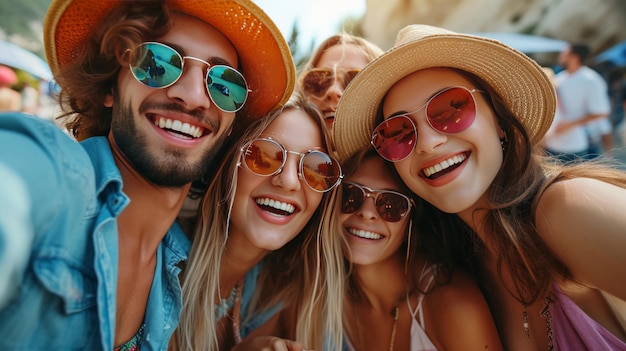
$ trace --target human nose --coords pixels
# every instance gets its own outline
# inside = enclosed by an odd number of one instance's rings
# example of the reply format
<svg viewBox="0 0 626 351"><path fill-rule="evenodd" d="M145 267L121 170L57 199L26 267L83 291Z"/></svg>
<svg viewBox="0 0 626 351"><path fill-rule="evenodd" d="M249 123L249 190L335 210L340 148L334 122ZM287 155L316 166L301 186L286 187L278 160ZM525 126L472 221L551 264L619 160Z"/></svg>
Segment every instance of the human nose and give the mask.
<svg viewBox="0 0 626 351"><path fill-rule="evenodd" d="M333 82L326 92L326 99L338 103L339 100L343 94L344 88L337 77L335 77Z"/></svg>
<svg viewBox="0 0 626 351"><path fill-rule="evenodd" d="M288 153L284 164L280 172L272 177L272 183L273 185L286 190L291 191L299 190L301 185L300 181L299 172L299 159L300 159L298 155L291 155Z"/></svg>
<svg viewBox="0 0 626 351"><path fill-rule="evenodd" d="M424 115L417 118L417 122L414 117L417 135L415 147L415 152L419 154L429 153L432 152L441 145L447 140L447 135L439 132L432 127L430 125L426 119L427 117Z"/></svg>
<svg viewBox="0 0 626 351"><path fill-rule="evenodd" d="M369 193L365 195L363 203L357 211L357 215L365 220L369 220L377 218L377 213L375 205L375 198L374 194Z"/></svg>
<svg viewBox="0 0 626 351"><path fill-rule="evenodd" d="M167 96L180 102L183 106L189 110L200 109L208 109L211 107L212 101L210 100L206 86L206 78L205 65L200 62L189 61L184 65L181 77L171 86L167 88Z"/></svg>

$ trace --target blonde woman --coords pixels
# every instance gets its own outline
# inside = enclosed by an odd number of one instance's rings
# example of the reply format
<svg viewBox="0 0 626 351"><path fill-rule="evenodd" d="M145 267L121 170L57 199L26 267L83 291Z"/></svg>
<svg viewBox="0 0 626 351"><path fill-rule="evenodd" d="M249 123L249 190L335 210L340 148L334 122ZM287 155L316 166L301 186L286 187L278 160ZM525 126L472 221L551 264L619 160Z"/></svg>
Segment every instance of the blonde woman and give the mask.
<svg viewBox="0 0 626 351"><path fill-rule="evenodd" d="M286 106L250 126L229 151L208 188L202 201L189 261L183 273L183 310L176 340L179 350L229 350L237 344L240 349L252 350L256 347L287 347L291 350L313 349L322 350L325 336L341 328L340 312L333 316L331 306L320 308L331 295L340 296L342 287L341 267L342 261L340 240L318 232L318 222L332 192L341 179L342 173L337 161L328 155L329 145L323 125L316 109L296 94ZM294 316L293 323L281 323L292 311ZM296 339L299 343L282 340L278 337ZM251 333L261 325L265 327L262 331Z"/></svg>

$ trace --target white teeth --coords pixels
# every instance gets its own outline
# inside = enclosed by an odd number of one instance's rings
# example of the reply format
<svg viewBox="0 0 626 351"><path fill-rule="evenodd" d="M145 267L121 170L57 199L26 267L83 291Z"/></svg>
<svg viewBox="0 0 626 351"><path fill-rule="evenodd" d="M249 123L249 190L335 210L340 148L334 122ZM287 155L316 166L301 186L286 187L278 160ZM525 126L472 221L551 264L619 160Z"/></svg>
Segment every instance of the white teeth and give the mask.
<svg viewBox="0 0 626 351"><path fill-rule="evenodd" d="M255 200L257 204L270 207L287 212L287 213L292 214L295 210L295 206L291 204L278 201L273 199L267 198L258 198Z"/></svg>
<svg viewBox="0 0 626 351"><path fill-rule="evenodd" d="M169 129L197 138L201 137L203 134L203 129L197 126L192 125L188 123L183 123L178 120L173 120L162 117L155 120L154 124L161 128Z"/></svg>
<svg viewBox="0 0 626 351"><path fill-rule="evenodd" d="M348 228L348 232L353 235L362 238L374 240L378 240L384 237L380 234L372 232L359 229L352 228Z"/></svg>
<svg viewBox="0 0 626 351"><path fill-rule="evenodd" d="M429 177L432 175L456 164L463 162L467 157L465 154L460 154L452 157L432 166L427 167L423 171L426 176Z"/></svg>

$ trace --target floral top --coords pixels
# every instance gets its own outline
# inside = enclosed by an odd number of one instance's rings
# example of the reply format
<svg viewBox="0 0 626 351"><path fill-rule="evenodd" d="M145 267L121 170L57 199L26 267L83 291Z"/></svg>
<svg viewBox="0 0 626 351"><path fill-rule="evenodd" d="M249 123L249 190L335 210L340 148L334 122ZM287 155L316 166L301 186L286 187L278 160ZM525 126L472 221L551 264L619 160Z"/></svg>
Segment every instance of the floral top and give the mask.
<svg viewBox="0 0 626 351"><path fill-rule="evenodd" d="M142 324L142 325L136 334L128 341L114 348L114 351L136 351L140 350L141 345L143 338L143 334L145 326L145 324Z"/></svg>

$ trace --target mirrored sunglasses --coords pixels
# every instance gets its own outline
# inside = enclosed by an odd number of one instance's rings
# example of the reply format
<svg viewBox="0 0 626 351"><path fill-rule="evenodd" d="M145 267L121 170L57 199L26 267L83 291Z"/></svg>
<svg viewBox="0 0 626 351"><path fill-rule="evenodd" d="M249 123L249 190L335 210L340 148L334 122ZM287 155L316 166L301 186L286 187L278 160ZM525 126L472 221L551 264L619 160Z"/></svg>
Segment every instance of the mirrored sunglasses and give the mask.
<svg viewBox="0 0 626 351"><path fill-rule="evenodd" d="M264 176L272 176L280 173L285 165L288 153L299 156L298 176L313 190L319 192L325 192L330 190L339 183L343 176L339 163L329 155L321 151L315 150L310 150L304 153L286 150L281 144L270 138L257 138L245 145L242 149L242 162L248 170L257 175Z"/></svg>
<svg viewBox="0 0 626 351"><path fill-rule="evenodd" d="M305 93L321 98L325 96L329 88L333 85L336 80L339 81L344 88L344 90L360 71L360 69L339 69L335 70L328 68L314 68L304 74L301 80L301 87Z"/></svg>
<svg viewBox="0 0 626 351"><path fill-rule="evenodd" d="M396 162L406 159L414 149L417 138L417 130L411 116L424 109L428 124L436 131L447 134L459 133L470 127L476 118L476 103L473 92L485 92L477 89L470 90L464 87L449 87L435 94L421 107L411 112L394 115L380 123L374 130L371 137L371 143L381 157L392 162Z"/></svg>
<svg viewBox="0 0 626 351"><path fill-rule="evenodd" d="M359 210L363 205L366 198L372 198L378 215L384 220L388 222L397 222L403 219L409 212L411 205L411 200L405 195L398 192L387 190L375 190L355 183L343 181L342 186L342 192L341 211L345 214L350 214Z"/></svg>
<svg viewBox="0 0 626 351"><path fill-rule="evenodd" d="M213 65L201 59L190 56L183 56L176 50L164 44L156 42L145 42L136 47L132 52L130 69L135 79L147 86L153 88L166 88L174 84L183 74L185 58L203 63L209 66L205 78L205 87L212 102L221 110L225 112L236 112L242 108L247 99L249 91L245 78L240 72L231 67L223 65Z"/></svg>

